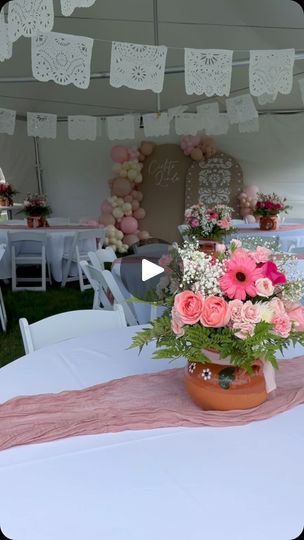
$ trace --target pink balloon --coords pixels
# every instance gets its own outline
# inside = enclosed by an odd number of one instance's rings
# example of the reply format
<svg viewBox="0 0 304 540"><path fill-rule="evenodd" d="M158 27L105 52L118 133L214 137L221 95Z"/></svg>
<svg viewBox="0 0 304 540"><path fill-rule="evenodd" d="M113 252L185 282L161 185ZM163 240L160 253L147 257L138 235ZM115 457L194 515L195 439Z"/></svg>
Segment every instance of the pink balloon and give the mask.
<svg viewBox="0 0 304 540"><path fill-rule="evenodd" d="M146 211L142 208L138 208L134 213L134 217L137 219L143 219L145 217L146 213Z"/></svg>
<svg viewBox="0 0 304 540"><path fill-rule="evenodd" d="M138 227L138 223L136 219L134 217L130 216L126 216L121 220L121 224L120 224L122 232L126 233L124 234L130 235L135 233Z"/></svg>
<svg viewBox="0 0 304 540"><path fill-rule="evenodd" d="M115 145L111 150L111 156L112 160L116 163L122 163L126 161L128 161L129 157L128 150L125 146L119 145Z"/></svg>
<svg viewBox="0 0 304 540"><path fill-rule="evenodd" d="M110 225L114 225L115 223L115 218L110 214L102 214L100 219L100 223L101 223L106 226Z"/></svg>
<svg viewBox="0 0 304 540"><path fill-rule="evenodd" d="M143 198L143 194L139 191L135 190L133 190L131 194L132 195L134 200L136 200L140 202Z"/></svg>
<svg viewBox="0 0 304 540"><path fill-rule="evenodd" d="M129 180L125 178L118 177L114 179L112 188L113 194L118 196L119 197L123 197L131 193L132 186Z"/></svg>
<svg viewBox="0 0 304 540"><path fill-rule="evenodd" d="M245 187L245 193L250 197L254 197L254 199L259 191L259 189L258 187L254 185L250 185L250 186Z"/></svg>
<svg viewBox="0 0 304 540"><path fill-rule="evenodd" d="M128 244L126 245L130 246L139 241L139 237L137 235L133 234L129 234L129 235L124 236L123 241L123 243Z"/></svg>
<svg viewBox="0 0 304 540"><path fill-rule="evenodd" d="M140 231L139 234L139 238L140 240L144 240L150 238L150 234L146 231Z"/></svg>
<svg viewBox="0 0 304 540"><path fill-rule="evenodd" d="M246 222L252 224L256 222L256 220L255 216L254 216L250 214L246 216Z"/></svg>
<svg viewBox="0 0 304 540"><path fill-rule="evenodd" d="M132 205L132 210L134 211L138 209L139 209L140 205L139 201L135 200L133 200Z"/></svg>
<svg viewBox="0 0 304 540"><path fill-rule="evenodd" d="M130 203L134 202L133 201L133 199L132 194L130 195L128 195L124 197L124 201Z"/></svg>
<svg viewBox="0 0 304 540"><path fill-rule="evenodd" d="M113 210L112 204L107 200L106 200L102 202L101 207L102 212L106 214L111 214Z"/></svg>

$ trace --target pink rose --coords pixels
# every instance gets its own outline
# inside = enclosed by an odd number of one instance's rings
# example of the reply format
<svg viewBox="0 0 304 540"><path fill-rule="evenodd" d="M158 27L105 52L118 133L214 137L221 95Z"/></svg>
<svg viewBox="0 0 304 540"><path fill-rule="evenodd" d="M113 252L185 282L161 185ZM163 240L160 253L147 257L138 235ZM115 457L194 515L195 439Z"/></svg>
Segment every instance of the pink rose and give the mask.
<svg viewBox="0 0 304 540"><path fill-rule="evenodd" d="M254 334L255 329L255 325L253 323L247 322L244 322L240 323L235 323L233 326L233 330L235 330L235 335L240 339L244 340L248 338L248 337L252 337Z"/></svg>
<svg viewBox="0 0 304 540"><path fill-rule="evenodd" d="M274 326L274 332L278 335L284 338L288 338L289 335L292 327L292 323L287 314L283 315L280 315L274 316L272 320L271 321Z"/></svg>
<svg viewBox="0 0 304 540"><path fill-rule="evenodd" d="M171 273L172 271L170 267L169 269L169 265L170 265L172 261L172 257L169 255L165 254L163 255L162 255L158 262L159 265L164 268L166 273Z"/></svg>
<svg viewBox="0 0 304 540"><path fill-rule="evenodd" d="M264 264L263 265L261 269L264 274L264 276L270 279L273 284L274 285L285 284L287 280L285 275L279 271L276 265L276 264L271 261L269 261Z"/></svg>
<svg viewBox="0 0 304 540"><path fill-rule="evenodd" d="M295 330L299 332L303 332L304 330L304 307L299 305L298 307L293 309L290 311L288 311L288 316L291 321L295 322Z"/></svg>
<svg viewBox="0 0 304 540"><path fill-rule="evenodd" d="M250 301L248 301L243 304L241 312L242 316L243 322L256 324L261 321L261 310L259 305L258 304L254 304Z"/></svg>
<svg viewBox="0 0 304 540"><path fill-rule="evenodd" d="M221 244L217 243L216 246L216 252L219 253L224 253L226 250L226 246L225 244Z"/></svg>
<svg viewBox="0 0 304 540"><path fill-rule="evenodd" d="M279 298L275 297L268 304L271 310L273 311L275 317L276 316L286 315L286 310L283 302Z"/></svg>
<svg viewBox="0 0 304 540"><path fill-rule="evenodd" d="M205 299L203 306L200 320L203 326L217 328L223 327L227 325L230 319L230 308L228 303L221 297L214 296L210 296Z"/></svg>
<svg viewBox="0 0 304 540"><path fill-rule="evenodd" d="M194 293L190 291L183 291L175 296L174 307L178 316L184 324L188 324L192 325L197 323L200 319L201 314L203 307L204 302L202 296L198 293Z"/></svg>
<svg viewBox="0 0 304 540"><path fill-rule="evenodd" d="M191 226L194 228L199 227L199 220L197 218L193 218L192 220L191 218Z"/></svg>
<svg viewBox="0 0 304 540"><path fill-rule="evenodd" d="M221 229L228 230L231 228L231 224L229 220L225 219L221 219L223 220L219 220L217 224Z"/></svg>
<svg viewBox="0 0 304 540"><path fill-rule="evenodd" d="M183 336L185 332L183 328L184 325L177 313L174 307L172 310L171 328L174 333L177 337L181 337Z"/></svg>
<svg viewBox="0 0 304 540"><path fill-rule="evenodd" d="M256 249L256 251L251 253L251 255L257 264L260 263L265 263L270 260L272 255L272 251L271 250L267 248L262 246L258 246Z"/></svg>
<svg viewBox="0 0 304 540"><path fill-rule="evenodd" d="M259 296L267 298L271 296L274 292L274 287L272 281L268 278L259 278L255 283L256 289Z"/></svg>
<svg viewBox="0 0 304 540"><path fill-rule="evenodd" d="M229 302L231 317L232 322L241 322L242 320L242 314L243 302L240 300L236 299Z"/></svg>

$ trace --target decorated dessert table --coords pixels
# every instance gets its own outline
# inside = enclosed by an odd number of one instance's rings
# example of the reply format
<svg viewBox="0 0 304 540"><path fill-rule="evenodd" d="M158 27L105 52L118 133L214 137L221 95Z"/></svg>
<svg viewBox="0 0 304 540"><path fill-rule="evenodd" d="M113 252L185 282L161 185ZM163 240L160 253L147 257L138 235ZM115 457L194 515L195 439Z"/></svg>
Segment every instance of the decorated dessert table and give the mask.
<svg viewBox="0 0 304 540"><path fill-rule="evenodd" d="M107 538L114 540L164 540L169 538L199 540L224 538L228 540L283 540L296 538L303 529L302 489L304 480L303 457L304 427L304 406L300 405L267 419L236 427L183 427L127 430L110 433L70 437L39 444L16 446L0 452L0 525L4 534L11 539L51 540ZM137 374L155 373L184 366L183 358L175 362L151 360L153 345L148 345L139 357L136 349L127 350L133 335L141 327L129 327L120 332L118 341L116 331L69 340L20 358L0 370L0 394L2 403L15 397L83 389L101 383ZM304 353L302 347L288 351L288 356L293 357ZM0 414L0 424L4 427L7 418Z"/></svg>
<svg viewBox="0 0 304 540"><path fill-rule="evenodd" d="M77 225L51 226L47 228L39 228L31 229L24 225L0 225L0 243L8 243L7 231L28 231L30 235L32 232L47 233L47 246L46 255L50 265L52 275L55 281L62 282L63 270L62 260L64 253L68 253L71 247L74 236L76 232L91 229L95 229L96 227L85 225ZM7 279L11 277L11 264L9 251L7 249L0 263L0 279ZM96 245L93 239L84 240L84 247L87 251L96 250ZM35 251L35 244L28 241L23 242L23 250L30 252Z"/></svg>

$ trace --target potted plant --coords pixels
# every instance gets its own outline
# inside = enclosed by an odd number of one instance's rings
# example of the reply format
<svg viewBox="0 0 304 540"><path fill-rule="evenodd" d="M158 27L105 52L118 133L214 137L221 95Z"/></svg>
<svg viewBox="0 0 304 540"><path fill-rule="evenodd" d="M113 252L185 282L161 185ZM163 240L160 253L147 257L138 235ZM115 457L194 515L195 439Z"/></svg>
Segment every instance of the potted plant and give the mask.
<svg viewBox="0 0 304 540"><path fill-rule="evenodd" d="M48 223L46 218L51 214L51 209L47 202L47 196L34 193L29 193L24 201L23 212L26 214L27 218L28 227L33 228L48 227Z"/></svg>
<svg viewBox="0 0 304 540"><path fill-rule="evenodd" d="M185 210L185 222L187 226L186 234L190 237L199 240L199 249L208 253L213 254L216 252L218 244L222 242L225 236L232 233L236 229L232 228L231 217L233 209L225 205L218 204L211 208L206 208L204 204L199 203Z"/></svg>
<svg viewBox="0 0 304 540"><path fill-rule="evenodd" d="M187 361L185 372L185 386L194 402L204 409L226 410L245 409L257 406L266 400L268 395L275 387L276 351L282 351L291 343L304 343L304 307L298 302L303 294L304 284L302 279L294 277L293 282L287 279L285 270L292 260L265 247L258 246L253 250L244 249L239 240L233 240L225 252L215 258L198 251L195 245L187 244L181 248L175 247L161 264L165 265L165 274L161 279L156 295L167 308L162 316L150 323L150 327L142 330L134 337L132 347L142 347L152 341L156 342L156 349L153 355L156 359L184 357Z"/></svg>
<svg viewBox="0 0 304 540"><path fill-rule="evenodd" d="M270 194L266 194L258 193L258 198L255 209L253 213L259 222L260 228L262 230L275 230L279 229L280 222L279 217L279 213L287 213L287 210L291 208L290 206L286 204L287 199L280 196L274 193Z"/></svg>
<svg viewBox="0 0 304 540"><path fill-rule="evenodd" d="M12 206L13 204L13 196L17 194L17 192L13 187L12 185L6 182L1 182L0 185L0 206Z"/></svg>

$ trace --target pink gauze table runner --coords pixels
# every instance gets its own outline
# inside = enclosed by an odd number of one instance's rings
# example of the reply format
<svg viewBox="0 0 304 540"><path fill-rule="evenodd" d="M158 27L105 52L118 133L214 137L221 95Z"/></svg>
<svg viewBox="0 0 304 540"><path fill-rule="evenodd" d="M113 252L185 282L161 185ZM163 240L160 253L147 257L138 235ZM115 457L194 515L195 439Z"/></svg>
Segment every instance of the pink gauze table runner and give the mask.
<svg viewBox="0 0 304 540"><path fill-rule="evenodd" d="M188 396L184 387L184 369L179 368L157 373L131 376L101 384L81 390L31 396L21 396L8 401L0 406L0 450L23 444L46 442L73 436L110 433L128 430L138 430L171 427L195 427L212 426L216 427L237 426L268 418L304 403L304 356L295 359L281 361L277 377L277 389L265 403L254 409L224 412L218 411L204 411L197 407Z"/></svg>
<svg viewBox="0 0 304 540"><path fill-rule="evenodd" d="M293 224L287 225L289 224L283 225L285 224L281 225L280 226L278 230L263 231L258 227L247 228L245 227L237 227L237 232L241 232L248 233L249 236L251 232L256 232L258 231L262 234L266 232L268 233L270 232L274 234L274 235L278 233L279 232L284 232L300 230L304 230L304 224Z"/></svg>

